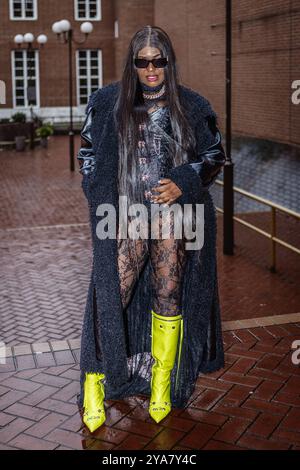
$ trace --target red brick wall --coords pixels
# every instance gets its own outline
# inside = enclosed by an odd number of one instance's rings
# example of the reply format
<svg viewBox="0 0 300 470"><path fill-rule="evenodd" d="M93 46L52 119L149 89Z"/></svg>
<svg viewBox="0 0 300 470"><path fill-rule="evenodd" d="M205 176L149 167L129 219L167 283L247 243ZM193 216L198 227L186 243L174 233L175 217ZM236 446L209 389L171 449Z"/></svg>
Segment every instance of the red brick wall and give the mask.
<svg viewBox="0 0 300 470"><path fill-rule="evenodd" d="M300 43L300 3L295 0L232 0L233 14L232 107L233 130L236 134L247 135L300 145L300 106L291 103L291 85L293 80L300 79L299 47ZM170 35L176 51L183 82L200 92L210 100L220 117L221 126L224 130L225 108L225 0L160 0L155 2L155 23L166 30Z"/></svg>
<svg viewBox="0 0 300 470"><path fill-rule="evenodd" d="M115 0L115 15L119 23L119 38L115 40L116 75L119 80L121 77L125 59L127 54L128 46L132 37L139 29L148 24L153 25L154 0Z"/></svg>

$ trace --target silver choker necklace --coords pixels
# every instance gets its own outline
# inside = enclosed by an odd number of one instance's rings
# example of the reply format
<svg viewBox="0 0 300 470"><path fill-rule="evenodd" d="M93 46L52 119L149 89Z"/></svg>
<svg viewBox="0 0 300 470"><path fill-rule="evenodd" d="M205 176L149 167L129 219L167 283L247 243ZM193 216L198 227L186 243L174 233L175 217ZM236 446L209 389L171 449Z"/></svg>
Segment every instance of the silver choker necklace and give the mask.
<svg viewBox="0 0 300 470"><path fill-rule="evenodd" d="M163 84L162 88L157 92L149 93L143 92L143 96L145 100L152 100L160 98L165 94L165 84Z"/></svg>

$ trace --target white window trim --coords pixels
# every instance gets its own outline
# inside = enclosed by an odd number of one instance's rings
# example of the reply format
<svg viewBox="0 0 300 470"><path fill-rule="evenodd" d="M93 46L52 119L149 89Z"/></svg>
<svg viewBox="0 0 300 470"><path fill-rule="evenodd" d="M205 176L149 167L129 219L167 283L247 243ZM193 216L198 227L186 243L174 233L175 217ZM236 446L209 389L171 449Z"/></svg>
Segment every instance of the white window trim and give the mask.
<svg viewBox="0 0 300 470"><path fill-rule="evenodd" d="M74 0L74 17L76 21L98 21L102 20L102 9L101 0L97 0L98 6L97 11L98 9L98 15L94 18L84 17L86 18L79 18L78 15L78 0ZM87 2L90 0L84 0Z"/></svg>
<svg viewBox="0 0 300 470"><path fill-rule="evenodd" d="M38 109L34 109L34 112L38 113L38 116L42 119L53 124L58 123L69 123L70 110L68 106L45 106ZM85 112L85 108L81 106L80 108L73 106L73 120L74 124L80 124L81 128L86 117ZM12 107L3 108L3 106L0 110L0 119L5 118L11 118L14 113L16 113L16 109ZM29 120L31 117L30 108L24 108L22 111L27 117ZM20 111L20 108L17 108L18 112Z"/></svg>
<svg viewBox="0 0 300 470"><path fill-rule="evenodd" d="M38 9L37 0L34 0L34 5L33 3L34 9L34 16L31 18L30 18L23 16L19 18L14 17L13 14L14 9L13 8L13 0L10 0L9 5L9 19L12 21L34 21L38 19ZM24 2L24 0L21 1Z"/></svg>
<svg viewBox="0 0 300 470"><path fill-rule="evenodd" d="M80 108L84 109L86 108L86 104L80 104L80 87L79 82L80 78L79 73L79 51L81 50L76 50L76 79L77 101L77 106ZM98 83L98 88L102 88L103 84L103 76L102 55L102 50L98 48L98 78L99 76ZM90 64L88 64L87 69L87 79L89 83L90 77ZM88 95L90 95L90 93L88 90ZM87 49L90 50L96 50L94 49Z"/></svg>
<svg viewBox="0 0 300 470"><path fill-rule="evenodd" d="M12 81L13 107L18 110L26 110L31 108L36 109L40 107L40 86L39 63L39 50L34 50L35 54L36 72L36 105L29 105L27 99L27 85L28 81L27 70L27 60L26 63L24 80L25 82L24 86L25 92L25 100L26 104L22 106L16 104L15 83L17 78L15 74L14 51L20 51L20 49L13 49L11 52L11 59ZM28 49L23 49L24 53Z"/></svg>

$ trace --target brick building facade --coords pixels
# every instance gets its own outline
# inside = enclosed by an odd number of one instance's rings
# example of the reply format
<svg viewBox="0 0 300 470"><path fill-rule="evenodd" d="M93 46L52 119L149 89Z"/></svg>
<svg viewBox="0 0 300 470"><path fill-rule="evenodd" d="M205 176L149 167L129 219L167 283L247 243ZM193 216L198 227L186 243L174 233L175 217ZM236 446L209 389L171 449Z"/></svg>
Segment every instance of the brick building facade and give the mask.
<svg viewBox="0 0 300 470"><path fill-rule="evenodd" d="M235 134L251 136L300 145L300 105L293 104L291 97L293 92L292 83L300 79L300 62L299 58L300 36L300 0L232 0L232 129ZM225 0L164 0L155 2L155 23L167 30L171 37L179 60L182 80L209 98L218 112L222 126L224 129L225 107Z"/></svg>
<svg viewBox="0 0 300 470"><path fill-rule="evenodd" d="M80 32L80 24L86 20L93 22L94 29L84 44L73 44L73 95L75 117L82 118L88 93L121 77L124 59L130 39L137 29L147 24L155 24L166 30L171 37L177 56L181 82L197 90L211 101L219 116L220 127L224 129L225 119L225 0L50 0L2 0L0 4L0 79L6 83L6 104L0 105L0 117L8 117L17 110L30 109L26 105L26 72L25 46L20 46L25 52L20 52L14 41L14 35L30 32L36 36L44 32L48 37L48 42L41 49L34 42L37 106L33 109L41 116L64 120L68 115L68 47L59 43L51 28L55 21L65 18L71 22L76 40L81 40L84 36ZM232 0L233 31L232 86L232 127L234 133L300 145L300 106L292 102L292 83L300 79L299 47L300 43L300 5L298 0Z"/></svg>
<svg viewBox="0 0 300 470"><path fill-rule="evenodd" d="M69 114L69 89L68 44L60 44L52 29L53 22L63 19L69 20L73 29L74 39L78 42L84 40L84 35L80 31L80 25L85 21L93 22L93 30L84 44L73 44L73 89L74 119L82 119L89 94L96 89L117 79L117 72L122 66L122 59L130 37L138 28L153 21L153 0L129 2L122 0L53 0L49 2L45 0L0 0L0 79L6 84L6 103L0 105L0 118L9 117L18 110L29 114L29 104L27 98L27 85L34 85L36 98L33 109L39 116L59 121L66 120ZM35 40L32 44L33 52L27 52L27 47L23 43L19 48L13 38L18 34L24 34L29 32L34 35ZM48 39L44 46L39 46L36 39L39 34L46 34ZM118 36L121 28L122 36Z"/></svg>

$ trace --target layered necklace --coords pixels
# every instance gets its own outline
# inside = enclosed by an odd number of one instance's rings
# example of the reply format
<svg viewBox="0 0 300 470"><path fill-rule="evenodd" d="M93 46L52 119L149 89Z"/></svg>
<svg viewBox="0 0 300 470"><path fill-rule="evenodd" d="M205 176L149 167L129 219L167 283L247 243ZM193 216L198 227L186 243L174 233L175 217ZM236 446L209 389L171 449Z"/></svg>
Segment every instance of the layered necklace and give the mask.
<svg viewBox="0 0 300 470"><path fill-rule="evenodd" d="M149 108L154 108L154 111L155 110L162 107L158 105L158 101L165 100L166 98L166 91L165 82L163 81L162 83L154 87L151 87L141 82L141 85L144 99L146 107Z"/></svg>

